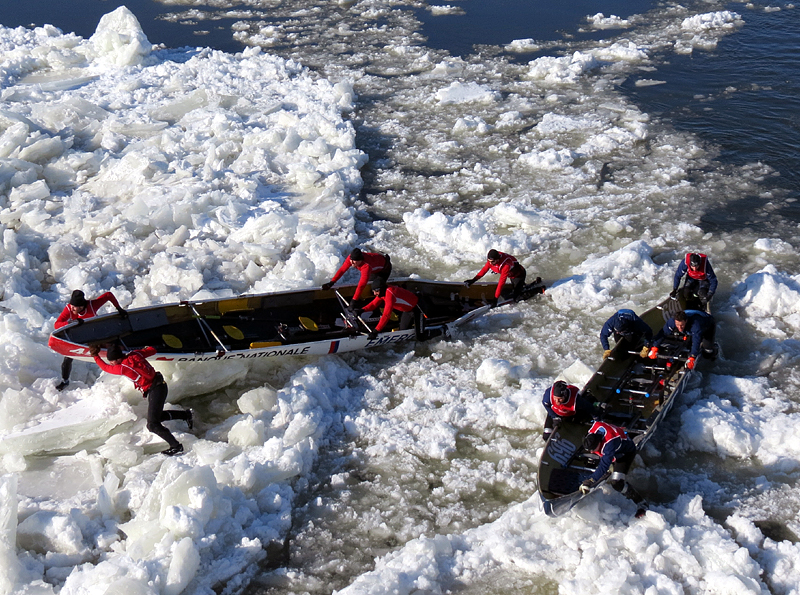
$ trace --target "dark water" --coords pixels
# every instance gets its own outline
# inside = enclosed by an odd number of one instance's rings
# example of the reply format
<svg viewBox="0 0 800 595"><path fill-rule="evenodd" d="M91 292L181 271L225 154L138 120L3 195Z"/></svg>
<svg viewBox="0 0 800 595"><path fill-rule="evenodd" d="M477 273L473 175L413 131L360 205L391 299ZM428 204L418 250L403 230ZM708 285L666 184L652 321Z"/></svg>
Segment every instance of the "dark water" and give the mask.
<svg viewBox="0 0 800 595"><path fill-rule="evenodd" d="M623 83L622 88L645 112L670 121L675 127L690 131L720 149L720 161L736 165L761 161L780 173L773 185L791 199L783 203L779 214L793 221L800 221L800 206L791 200L800 198L800 10L785 0L768 4L709 6L708 10L726 9L741 13L746 26L722 39L715 51L697 50L689 56L673 54L662 56L656 70L647 77L664 81L662 85L635 88L633 80ZM425 9L414 10L422 25L421 31L430 47L447 50L454 55L465 55L482 45L504 45L516 39L532 38L537 41L577 40L618 34L611 32L582 32L586 17L600 12L625 18L644 13L657 4L650 0L576 0L572 2L546 2L527 0L465 0L452 4L465 13L434 16ZM6 26L54 24L64 31L87 37L92 35L101 16L124 4L136 15L150 41L170 47L207 46L235 53L244 47L232 38L231 25L241 18L200 21L165 19L165 15L188 8L184 6L171 7L152 0L28 0L6 2L0 20ZM715 221L712 213L707 225L726 226L725 218ZM254 8L233 3L230 8ZM212 11L203 5L190 8Z"/></svg>
<svg viewBox="0 0 800 595"><path fill-rule="evenodd" d="M608 36L604 31L587 33L578 30L586 23L585 16L603 13L606 17L613 15L623 18L649 10L655 2L651 0L575 0L568 2L537 2L529 0L464 0L451 5L463 10L465 14L433 16L428 10L417 10L417 16L423 24L422 33L427 37L429 47L447 50L455 55L461 55L471 52L476 45L505 45L516 39L533 39L538 42L568 39L592 39ZM435 2L432 4L448 4L445 2Z"/></svg>
<svg viewBox="0 0 800 595"><path fill-rule="evenodd" d="M738 3L727 8L741 13L746 25L736 33L723 38L714 52L696 51L690 56L670 56L650 78L666 81L664 85L636 88L630 80L623 88L646 112L669 120L678 128L690 131L719 147L721 161L739 165L756 162L766 163L781 174L771 185L785 189L789 197L800 198L800 14L797 9L766 11L761 6L749 11ZM782 214L800 222L800 208L787 207Z"/></svg>

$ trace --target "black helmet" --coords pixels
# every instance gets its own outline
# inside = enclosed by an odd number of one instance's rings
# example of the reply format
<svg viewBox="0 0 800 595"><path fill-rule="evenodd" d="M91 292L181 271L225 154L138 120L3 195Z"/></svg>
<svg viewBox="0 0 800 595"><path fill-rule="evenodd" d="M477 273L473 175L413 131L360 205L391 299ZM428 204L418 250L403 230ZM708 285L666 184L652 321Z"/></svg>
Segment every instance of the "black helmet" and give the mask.
<svg viewBox="0 0 800 595"><path fill-rule="evenodd" d="M499 252L494 249L489 250L489 251L487 255L487 259L490 260L499 260L500 256Z"/></svg>
<svg viewBox="0 0 800 595"><path fill-rule="evenodd" d="M562 381L558 381L554 383L552 390L552 395L564 399L568 399L570 395L570 391L566 382Z"/></svg>
<svg viewBox="0 0 800 595"><path fill-rule="evenodd" d="M359 248L355 248L350 252L350 257L351 261L359 261L363 260L363 256L362 252Z"/></svg>
<svg viewBox="0 0 800 595"><path fill-rule="evenodd" d="M634 321L629 318L621 318L618 324L617 330L619 334L624 335L633 333L634 329Z"/></svg>
<svg viewBox="0 0 800 595"><path fill-rule="evenodd" d="M83 291L79 290L74 290L71 295L69 303L70 305L78 307L86 307L88 304Z"/></svg>
<svg viewBox="0 0 800 595"><path fill-rule="evenodd" d="M107 352L107 359L110 361L121 359L123 359L123 353L122 349L120 345L115 343L108 347Z"/></svg>
<svg viewBox="0 0 800 595"><path fill-rule="evenodd" d="M387 289L387 285L385 280L379 278L372 286L373 292L377 292L380 297L384 297Z"/></svg>
<svg viewBox="0 0 800 595"><path fill-rule="evenodd" d="M584 439L582 445L584 449L588 451L595 451L602 441L600 434L594 433L588 433Z"/></svg>
<svg viewBox="0 0 800 595"><path fill-rule="evenodd" d="M689 265L692 267L696 268L700 266L701 262L701 257L700 255L696 253L692 253L690 256L689 261Z"/></svg>

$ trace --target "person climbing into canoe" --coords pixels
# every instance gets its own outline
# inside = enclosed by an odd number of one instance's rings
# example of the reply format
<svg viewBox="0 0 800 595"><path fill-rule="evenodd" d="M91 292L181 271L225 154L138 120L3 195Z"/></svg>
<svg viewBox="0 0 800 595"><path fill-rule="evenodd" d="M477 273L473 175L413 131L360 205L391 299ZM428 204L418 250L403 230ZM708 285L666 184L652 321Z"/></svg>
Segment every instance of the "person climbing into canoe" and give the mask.
<svg viewBox="0 0 800 595"><path fill-rule="evenodd" d="M558 424L564 419L581 423L589 421L599 413L598 407L582 395L578 387L559 380L545 390L542 401L547 413L543 434L543 438L546 442Z"/></svg>
<svg viewBox="0 0 800 595"><path fill-rule="evenodd" d="M674 317L667 321L663 327L654 337L652 346L647 357L651 359L657 359L659 347L667 336L691 336L690 354L686 362L686 368L690 370L695 367L696 361L702 351L709 359L713 359L715 355L715 349L714 345L716 325L713 316L705 312L697 310L678 311Z"/></svg>
<svg viewBox="0 0 800 595"><path fill-rule="evenodd" d="M91 300L87 300L83 291L79 290L74 290L68 303L55 321L54 328L58 329L73 322L80 324L86 319L96 316L100 308L110 301L121 316L126 317L127 313L120 305L113 293L106 292ZM65 357L61 364L62 381L55 387L59 391L64 390L69 384L73 361L71 357Z"/></svg>
<svg viewBox="0 0 800 595"><path fill-rule="evenodd" d="M604 350L603 355L604 360L611 354L609 339L612 335L617 344L623 339L627 340L631 348L637 348L643 340L644 346L641 351L640 355L646 358L653 336L653 332L649 325L642 320L632 309L621 309L609 318L602 327L600 334L600 341Z"/></svg>
<svg viewBox="0 0 800 595"><path fill-rule="evenodd" d="M636 517L644 516L646 503L640 494L626 482L627 473L635 458L636 452L636 447L623 428L601 421L594 421L584 439L582 445L585 451L598 455L600 459L594 472L580 484L579 491L583 494L588 494L598 483L613 465L613 471L609 480L610 485L617 491L639 505Z"/></svg>
<svg viewBox="0 0 800 595"><path fill-rule="evenodd" d="M508 254L492 249L487 253L487 261L481 270L472 278L464 281L464 284L468 287L480 279L490 271L495 274L499 274L500 276L495 292L495 297L492 304L495 305L503 293L504 286L507 279L511 282L513 288L511 298L517 300L522 293L525 287L526 270L517 260L516 258Z"/></svg>
<svg viewBox="0 0 800 595"><path fill-rule="evenodd" d="M358 248L354 248L330 281L320 286L324 290L329 290L345 273L351 266L357 269L360 273L359 281L352 300L360 300L363 292L368 282L373 285L381 283L386 284L392 269L390 255L368 252L364 252Z"/></svg>
<svg viewBox="0 0 800 595"><path fill-rule="evenodd" d="M681 292L687 304L696 297L703 310L708 310L708 305L716 291L718 283L715 273L706 255L701 253L687 253L675 272L673 283L673 289L670 293L670 297L677 298L681 280L685 274L687 276Z"/></svg>
<svg viewBox="0 0 800 595"><path fill-rule="evenodd" d="M100 348L92 345L90 352L98 366L107 373L124 376L133 381L135 387L143 393L143 397L148 400L147 429L167 442L168 448L162 452L169 457L181 454L184 450L182 445L161 422L172 420L182 420L186 422L189 429L193 429L193 415L191 410L164 410L168 392L168 387L161 373L156 371L146 358L158 353L154 347L147 347L125 353L119 344L115 343L108 347L107 352L108 364L99 355Z"/></svg>
<svg viewBox="0 0 800 595"><path fill-rule="evenodd" d="M374 299L362 308L354 308L353 312L357 317L363 312L371 312L383 305L383 313L374 330L369 333L369 338L374 339L385 328L389 321L393 310L400 312L400 318L398 330L405 330L410 328L414 323L418 340L424 340L424 331L422 327L421 312L418 306L419 299L416 294L406 289L396 286L388 286L380 283L372 287Z"/></svg>

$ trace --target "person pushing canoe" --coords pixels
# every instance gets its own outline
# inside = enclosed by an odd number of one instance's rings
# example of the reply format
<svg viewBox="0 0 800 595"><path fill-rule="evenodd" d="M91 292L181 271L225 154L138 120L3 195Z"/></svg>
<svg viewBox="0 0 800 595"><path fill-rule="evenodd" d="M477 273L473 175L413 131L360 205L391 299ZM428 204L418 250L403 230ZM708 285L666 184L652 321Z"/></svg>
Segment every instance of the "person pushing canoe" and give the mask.
<svg viewBox="0 0 800 595"><path fill-rule="evenodd" d="M351 267L356 268L360 273L359 281L352 300L360 300L368 282L374 286L378 284L386 284L392 269L390 255L367 252L363 252L358 248L354 248L330 281L320 286L324 290L329 290L345 273Z"/></svg>
<svg viewBox="0 0 800 595"><path fill-rule="evenodd" d="M108 364L99 355L99 346L91 346L90 352L98 366L107 373L124 376L133 381L135 387L143 393L143 397L148 400L147 429L167 442L169 446L162 454L173 456L183 453L183 446L161 422L178 419L185 421L189 429L193 429L193 415L191 410L163 410L168 392L168 388L163 376L152 367L146 358L156 354L156 348L148 347L124 353L120 345L116 343L107 348Z"/></svg>
<svg viewBox="0 0 800 595"><path fill-rule="evenodd" d="M418 340L424 340L420 311L418 307L419 298L412 292L401 287L378 284L372 288L374 299L362 308L355 309L354 313L359 316L362 311L371 312L383 305L383 313L374 330L368 334L370 339L376 338L378 333L384 330L389 321L393 310L400 312L400 322L398 330L410 329L413 323L416 329Z"/></svg>
<svg viewBox="0 0 800 595"><path fill-rule="evenodd" d="M83 291L79 290L73 290L70 300L56 320L53 328L58 329L73 322L80 324L86 319L96 316L100 308L110 301L121 316L126 317L127 313L120 305L117 299L112 292L106 292L91 300L87 300ZM62 374L62 382L55 387L59 391L64 390L69 384L73 360L69 357L65 357L62 362L61 370Z"/></svg>
<svg viewBox="0 0 800 595"><path fill-rule="evenodd" d="M526 270L517 260L516 258L508 254L492 249L487 253L487 261L481 270L472 278L464 281L464 284L468 287L480 279L490 271L500 276L495 292L494 305L501 296L507 278L511 283L513 288L512 299L517 300L522 293L525 287Z"/></svg>

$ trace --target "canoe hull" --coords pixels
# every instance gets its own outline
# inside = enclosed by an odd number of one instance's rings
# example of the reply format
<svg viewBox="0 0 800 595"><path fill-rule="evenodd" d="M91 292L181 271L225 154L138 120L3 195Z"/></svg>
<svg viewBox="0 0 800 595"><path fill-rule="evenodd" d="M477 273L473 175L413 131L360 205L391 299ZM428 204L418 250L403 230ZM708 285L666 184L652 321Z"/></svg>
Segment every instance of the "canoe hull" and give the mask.
<svg viewBox="0 0 800 595"><path fill-rule="evenodd" d="M610 355L583 388L582 393L590 400L606 404L600 419L624 428L639 450L650 440L689 382L695 372L686 368L684 364L689 354L689 343L681 338L667 338L659 349L659 357L655 361L639 357L640 345L632 345L623 340L615 346ZM550 436L541 457L538 471L539 491L545 512L550 516L558 516L567 512L586 496L578 491L579 485L595 471L598 461L597 455L583 452L582 442L591 424L561 421ZM665 322L684 306L676 300L668 299L643 314L642 319L656 332L662 328ZM604 483L610 475L610 471L596 484L595 489Z"/></svg>
<svg viewBox="0 0 800 595"><path fill-rule="evenodd" d="M398 317L393 316L385 330L371 340L367 333L378 323L379 311L367 320L355 318L346 308L353 299L354 285L330 290L304 290L244 296L201 302L184 302L128 310L126 317L115 314L96 317L60 328L51 334L48 345L53 351L70 358L91 361L90 346L100 346L102 357L106 346L119 341L128 350L151 346L159 353L151 360L178 363L320 355L369 349L414 341L450 333L457 327L485 314L494 307L504 306L513 302L505 301L497 306L490 305L496 284L486 283L466 287L462 284L411 279L402 279L391 282L412 291L420 297L420 307L424 315L424 332L418 335L415 329L400 330ZM545 286L539 281L527 286L524 299L543 293Z"/></svg>

